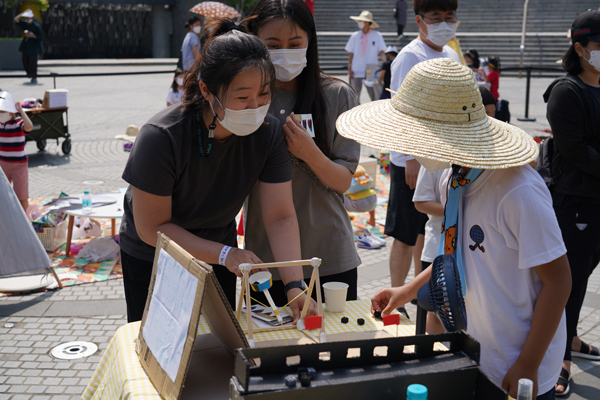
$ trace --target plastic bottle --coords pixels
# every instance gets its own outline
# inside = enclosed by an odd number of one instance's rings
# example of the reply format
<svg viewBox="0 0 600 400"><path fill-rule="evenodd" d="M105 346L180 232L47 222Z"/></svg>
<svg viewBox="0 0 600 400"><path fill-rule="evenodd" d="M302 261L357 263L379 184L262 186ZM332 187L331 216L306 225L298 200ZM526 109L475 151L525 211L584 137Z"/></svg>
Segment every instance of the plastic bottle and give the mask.
<svg viewBox="0 0 600 400"><path fill-rule="evenodd" d="M91 214L92 212L92 200L91 196L88 190L84 191L84 195L82 198L82 205L83 213L86 214Z"/></svg>
<svg viewBox="0 0 600 400"><path fill-rule="evenodd" d="M427 388L425 386L418 384L413 384L408 386L407 391L407 400L427 400L428 392Z"/></svg>
<svg viewBox="0 0 600 400"><path fill-rule="evenodd" d="M523 379L519 379L518 386L518 391L517 400L532 400L533 398L533 383L532 381L528 379L522 378Z"/></svg>

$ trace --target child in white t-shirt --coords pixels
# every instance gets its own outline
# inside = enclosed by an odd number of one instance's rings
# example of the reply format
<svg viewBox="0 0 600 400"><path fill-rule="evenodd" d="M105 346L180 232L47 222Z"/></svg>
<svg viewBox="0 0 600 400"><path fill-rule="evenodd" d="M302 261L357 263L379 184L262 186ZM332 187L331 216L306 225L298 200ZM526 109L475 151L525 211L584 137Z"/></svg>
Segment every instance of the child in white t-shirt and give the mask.
<svg viewBox="0 0 600 400"><path fill-rule="evenodd" d="M554 399L554 387L561 369L566 339L564 308L570 292L571 279L565 248L547 187L537 172L527 164L538 156L537 145L526 132L487 116L475 78L466 67L446 58L430 60L417 64L407 75L399 91L391 100L358 106L339 116L336 126L341 135L371 146L375 145L415 156L425 168L435 171L438 163L457 167L445 171L440 180L441 204L445 204L444 252L460 256L466 290L465 303L468 319L467 332L481 343L480 369L495 383L501 386L516 399L519 379L526 378L534 381L533 398ZM416 297L417 291L431 278L430 266L405 286L382 289L372 300L372 309L386 314ZM445 203L449 193L452 201Z"/></svg>
<svg viewBox="0 0 600 400"><path fill-rule="evenodd" d="M174 78L170 89L166 98L167 107L172 105L181 103L184 91L183 85L185 72L181 69L178 68L175 72Z"/></svg>

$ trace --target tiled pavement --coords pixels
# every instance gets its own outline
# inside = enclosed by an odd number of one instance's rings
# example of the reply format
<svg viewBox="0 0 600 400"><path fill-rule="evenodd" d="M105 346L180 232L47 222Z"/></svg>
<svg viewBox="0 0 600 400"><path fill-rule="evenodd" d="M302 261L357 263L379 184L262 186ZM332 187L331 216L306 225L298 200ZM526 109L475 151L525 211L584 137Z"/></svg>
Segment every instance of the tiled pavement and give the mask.
<svg viewBox="0 0 600 400"><path fill-rule="evenodd" d="M22 296L0 297L0 400L67 399L79 399L114 331L126 322L122 280L104 282L70 287L55 291ZM69 88L69 123L73 141L73 150L71 156L64 156L55 143L49 142L45 152L39 154L34 144L29 143L27 149L30 159L30 197L54 196L63 191L67 193L80 193L87 188L93 192L114 191L126 185L120 176L128 155L122 151L122 142L114 139L115 135L123 133L130 123L140 126L152 115L164 106L163 100L170 81L170 75L141 75L137 76L102 78L59 78L57 86ZM358 250L363 263L359 269L359 298L369 298L381 288L390 285L388 266L390 239L388 245L378 250ZM600 346L600 271L591 277L579 327L579 333L584 340ZM572 399L600 399L600 370L597 363L576 360ZM55 345L74 340L91 341L98 344L100 350L91 357L73 361L63 361L52 358L49 353ZM22 85L21 80L2 80L0 87L13 92L18 98L42 96L44 90L52 87L49 79L40 79L41 84L36 86ZM522 108L523 80L502 78L502 89L504 96L511 101L513 116L519 116ZM547 127L544 106L540 101L532 101L530 115L538 117L537 123L518 123L530 133L536 134L535 129ZM138 70L155 68L160 70L166 67L78 67L77 72ZM532 99L538 98L550 81L545 78L532 81ZM72 67L58 67L51 70L65 73L74 71ZM407 305L408 313L414 318L415 306ZM101 181L93 185L84 181ZM366 102L364 90L361 100Z"/></svg>

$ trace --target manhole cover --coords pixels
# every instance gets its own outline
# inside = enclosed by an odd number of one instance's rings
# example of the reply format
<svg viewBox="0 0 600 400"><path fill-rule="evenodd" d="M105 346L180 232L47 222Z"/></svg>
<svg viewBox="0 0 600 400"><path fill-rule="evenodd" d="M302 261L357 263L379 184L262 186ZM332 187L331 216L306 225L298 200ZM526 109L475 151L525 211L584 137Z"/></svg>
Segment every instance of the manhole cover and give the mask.
<svg viewBox="0 0 600 400"><path fill-rule="evenodd" d="M85 180L81 183L89 185L99 185L104 183L104 181L100 180Z"/></svg>
<svg viewBox="0 0 600 400"><path fill-rule="evenodd" d="M58 359L67 360L71 360L75 359L84 358L92 355L98 350L98 346L94 343L82 341L75 341L61 344L53 348L51 352L52 356Z"/></svg>

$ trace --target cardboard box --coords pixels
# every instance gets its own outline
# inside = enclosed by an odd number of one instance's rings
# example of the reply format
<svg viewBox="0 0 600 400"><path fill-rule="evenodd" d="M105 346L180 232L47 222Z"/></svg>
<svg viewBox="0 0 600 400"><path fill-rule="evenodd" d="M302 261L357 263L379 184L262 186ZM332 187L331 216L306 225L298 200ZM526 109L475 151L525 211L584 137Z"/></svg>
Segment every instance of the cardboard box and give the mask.
<svg viewBox="0 0 600 400"><path fill-rule="evenodd" d="M67 107L67 97L68 89L52 89L45 92L42 104L42 107L48 109L58 108L62 108Z"/></svg>

